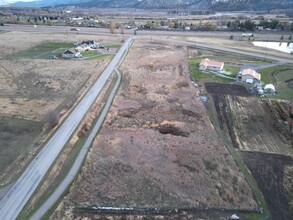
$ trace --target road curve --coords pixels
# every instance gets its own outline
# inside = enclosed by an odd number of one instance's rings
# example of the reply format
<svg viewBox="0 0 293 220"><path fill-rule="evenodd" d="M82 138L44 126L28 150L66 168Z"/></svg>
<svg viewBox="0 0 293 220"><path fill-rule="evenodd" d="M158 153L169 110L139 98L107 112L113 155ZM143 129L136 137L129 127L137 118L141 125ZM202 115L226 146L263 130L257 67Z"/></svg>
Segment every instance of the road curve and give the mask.
<svg viewBox="0 0 293 220"><path fill-rule="evenodd" d="M55 191L41 207L35 212L31 218L31 220L36 220L41 219L41 218L57 201L62 195L63 193L72 182L77 174L90 147L101 127L105 119L113 101L116 93L118 89L121 82L121 75L120 73L116 68L115 71L118 77L114 87L112 90L110 95L104 107L102 112L99 117L97 122L80 152L72 167L67 175L62 182Z"/></svg>
<svg viewBox="0 0 293 220"><path fill-rule="evenodd" d="M122 46L99 78L82 99L65 121L56 132L19 178L2 199L0 202L0 219L10 219L8 220L16 219L18 215L29 199L56 158L64 146L78 126L80 122L92 104L96 99L111 74L120 61L134 39L130 36Z"/></svg>

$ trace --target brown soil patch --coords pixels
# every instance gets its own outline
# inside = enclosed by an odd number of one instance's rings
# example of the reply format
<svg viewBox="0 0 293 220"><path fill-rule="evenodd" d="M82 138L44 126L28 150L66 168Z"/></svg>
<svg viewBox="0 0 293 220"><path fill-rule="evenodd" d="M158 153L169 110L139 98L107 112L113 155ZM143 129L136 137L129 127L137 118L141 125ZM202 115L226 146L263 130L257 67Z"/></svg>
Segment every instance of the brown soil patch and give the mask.
<svg viewBox="0 0 293 220"><path fill-rule="evenodd" d="M123 83L104 125L89 154L83 171L60 207L55 213L58 217L62 209L63 215L71 216L73 207L77 204L84 205L131 207L218 207L230 209L254 210L257 206L250 189L232 158L219 139L198 96L198 90L190 83L186 53L184 48L170 48L166 44L164 48L157 49L153 47L146 49L145 42L136 41L121 68L123 72Z"/></svg>
<svg viewBox="0 0 293 220"><path fill-rule="evenodd" d="M292 213L293 207L293 183L292 179L293 167L293 161L292 157L285 156L281 155L277 155L261 153L251 152L243 152L242 154L245 162L251 171L258 184L262 191L265 199L270 209L272 215L272 219L288 220L292 220L293 212Z"/></svg>
<svg viewBox="0 0 293 220"><path fill-rule="evenodd" d="M213 83L205 83L205 87L208 93L213 94L231 95L240 96L250 96L250 94L246 88L244 86L240 85L231 84Z"/></svg>

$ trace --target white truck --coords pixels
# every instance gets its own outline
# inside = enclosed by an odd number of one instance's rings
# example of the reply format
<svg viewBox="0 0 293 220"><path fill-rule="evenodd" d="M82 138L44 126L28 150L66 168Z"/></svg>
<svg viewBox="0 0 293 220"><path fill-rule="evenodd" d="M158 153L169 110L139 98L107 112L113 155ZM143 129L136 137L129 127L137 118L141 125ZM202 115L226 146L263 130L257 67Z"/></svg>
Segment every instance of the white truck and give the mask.
<svg viewBox="0 0 293 220"><path fill-rule="evenodd" d="M254 34L250 33L244 33L243 32L242 37L254 37Z"/></svg>

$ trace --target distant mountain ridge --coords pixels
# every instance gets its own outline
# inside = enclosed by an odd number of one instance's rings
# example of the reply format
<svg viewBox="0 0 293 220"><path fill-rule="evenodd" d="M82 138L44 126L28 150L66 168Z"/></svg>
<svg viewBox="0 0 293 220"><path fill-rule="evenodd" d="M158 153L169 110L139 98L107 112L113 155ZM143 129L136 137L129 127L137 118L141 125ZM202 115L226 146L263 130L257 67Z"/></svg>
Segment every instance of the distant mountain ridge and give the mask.
<svg viewBox="0 0 293 220"><path fill-rule="evenodd" d="M73 4L71 5L77 4L81 4L91 1L89 0L61 0L63 1L57 0L36 0L38 1L24 2L21 1L10 4L10 6L28 7L38 7L53 6L57 6L63 4L61 5Z"/></svg>
<svg viewBox="0 0 293 220"><path fill-rule="evenodd" d="M63 6L68 5L82 7L88 7L111 8L129 8L152 9L170 9L174 8L183 9L196 9L203 10L205 9L221 11L227 11L238 10L236 11L249 10L260 11L274 9L282 9L284 8L289 9L293 9L293 0L65 0L61 1L57 0L39 0L41 1L27 2L18 2L11 5L14 6L33 6L37 7L48 6L57 6L61 5ZM0 0L0 2L5 2L5 0Z"/></svg>

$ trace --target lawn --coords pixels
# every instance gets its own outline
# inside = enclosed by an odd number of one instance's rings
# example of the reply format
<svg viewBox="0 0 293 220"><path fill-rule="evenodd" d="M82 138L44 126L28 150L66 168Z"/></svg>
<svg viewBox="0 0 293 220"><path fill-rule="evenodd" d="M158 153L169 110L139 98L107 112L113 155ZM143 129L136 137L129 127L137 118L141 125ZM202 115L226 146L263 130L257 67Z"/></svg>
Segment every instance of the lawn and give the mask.
<svg viewBox="0 0 293 220"><path fill-rule="evenodd" d="M122 45L118 45L112 44L114 45L106 45L103 47L108 48L120 48L121 46Z"/></svg>
<svg viewBox="0 0 293 220"><path fill-rule="evenodd" d="M236 77L236 76L239 72L240 71L240 67L230 66L226 66L226 64L224 68L226 72L230 72L232 74L228 76L232 77Z"/></svg>
<svg viewBox="0 0 293 220"><path fill-rule="evenodd" d="M87 50L89 51L85 51L80 54L84 55L82 56L85 57L97 56L97 51L95 50Z"/></svg>
<svg viewBox="0 0 293 220"><path fill-rule="evenodd" d="M293 79L293 66L285 65L281 65L272 67L260 70L262 80L265 84L269 84L270 83L275 85L278 92L277 93L274 97L275 98L291 100L293 99L293 87L288 85L285 81L291 79Z"/></svg>
<svg viewBox="0 0 293 220"><path fill-rule="evenodd" d="M49 54L54 51L63 49L64 51L69 48L73 47L73 44L71 43L62 43L51 42L47 43L41 44L26 50L18 52L7 57L5 58L12 59L18 59L22 58L35 59L47 59L50 57Z"/></svg>

